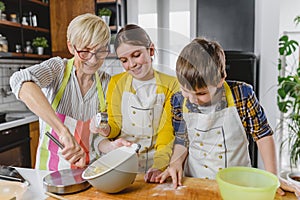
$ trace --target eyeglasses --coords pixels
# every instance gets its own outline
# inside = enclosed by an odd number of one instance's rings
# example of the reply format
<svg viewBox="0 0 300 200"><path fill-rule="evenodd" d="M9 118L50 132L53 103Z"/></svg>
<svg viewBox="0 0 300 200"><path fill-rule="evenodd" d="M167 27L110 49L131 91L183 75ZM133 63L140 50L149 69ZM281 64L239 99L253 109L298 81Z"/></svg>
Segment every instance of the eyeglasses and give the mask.
<svg viewBox="0 0 300 200"><path fill-rule="evenodd" d="M107 49L105 50L101 50L104 48L101 48L97 51L95 53L88 51L80 51L76 49L75 45L74 44L74 48L80 58L84 60L88 60L92 58L92 56L94 56L98 59L103 59L107 57L110 51L108 46L104 47Z"/></svg>

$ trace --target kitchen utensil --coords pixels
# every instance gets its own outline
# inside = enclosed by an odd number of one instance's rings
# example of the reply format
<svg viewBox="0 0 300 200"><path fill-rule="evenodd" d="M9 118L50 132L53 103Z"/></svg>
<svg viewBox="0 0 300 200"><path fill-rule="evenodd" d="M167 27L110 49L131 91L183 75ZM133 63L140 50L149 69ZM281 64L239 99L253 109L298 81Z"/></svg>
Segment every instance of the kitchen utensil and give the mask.
<svg viewBox="0 0 300 200"><path fill-rule="evenodd" d="M97 189L103 192L110 193L115 193L119 192L123 190L133 183L137 174L138 170L138 158L137 153L140 147L140 144L133 144L129 147L123 146L112 151L101 157L90 165L87 168L83 173L82 176L84 179L88 180L91 185Z"/></svg>
<svg viewBox="0 0 300 200"><path fill-rule="evenodd" d="M108 114L105 112L100 112L102 113L97 113L96 118L97 122L96 123L97 127L104 128L108 123Z"/></svg>
<svg viewBox="0 0 300 200"><path fill-rule="evenodd" d="M60 140L58 140L51 134L47 131L46 134L50 139L62 149L64 148L64 145L63 144L58 141Z"/></svg>
<svg viewBox="0 0 300 200"><path fill-rule="evenodd" d="M65 194L77 192L87 189L91 185L87 182L89 181L84 180L81 176L84 169L66 169L62 170L59 170L48 175L43 179L45 189L49 192L52 193L61 194ZM52 135L48 132L46 132L46 135L56 144L62 149L64 148L63 144L62 144Z"/></svg>
<svg viewBox="0 0 300 200"><path fill-rule="evenodd" d="M11 181L14 181L23 183L28 186L29 184L30 186L30 183L22 177L22 175L14 168L13 167L0 165L0 179Z"/></svg>
<svg viewBox="0 0 300 200"><path fill-rule="evenodd" d="M65 170L60 170L53 172L48 175L44 177L43 181L44 187L45 188L47 192L58 194L68 194L78 192L86 189L90 187L90 183L82 178L82 172L86 169L63 169Z"/></svg>
<svg viewBox="0 0 300 200"><path fill-rule="evenodd" d="M221 170L217 173L216 178L220 191L221 195L224 200L268 200L273 200L275 196L276 191L280 184L278 178L273 174L264 170L259 169L255 168L245 167L230 167Z"/></svg>

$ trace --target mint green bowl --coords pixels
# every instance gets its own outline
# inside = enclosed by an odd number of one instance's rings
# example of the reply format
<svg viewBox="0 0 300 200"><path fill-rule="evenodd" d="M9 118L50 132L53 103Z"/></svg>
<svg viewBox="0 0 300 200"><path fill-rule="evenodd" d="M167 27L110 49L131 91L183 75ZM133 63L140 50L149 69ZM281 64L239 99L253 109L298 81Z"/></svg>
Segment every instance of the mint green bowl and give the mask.
<svg viewBox="0 0 300 200"><path fill-rule="evenodd" d="M216 178L220 191L223 200L274 200L275 195L277 189L280 185L278 178L273 174L269 172L260 169L247 167L231 167L220 170L217 174Z"/></svg>

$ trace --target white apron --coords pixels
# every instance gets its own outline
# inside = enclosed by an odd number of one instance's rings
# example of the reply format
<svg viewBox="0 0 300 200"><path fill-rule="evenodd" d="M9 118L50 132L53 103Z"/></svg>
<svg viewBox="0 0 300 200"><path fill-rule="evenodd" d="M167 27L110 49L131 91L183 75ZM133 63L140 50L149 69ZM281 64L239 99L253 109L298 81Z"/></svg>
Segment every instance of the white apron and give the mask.
<svg viewBox="0 0 300 200"><path fill-rule="evenodd" d="M122 128L120 137L132 142L141 144L141 147L139 153L139 172L145 173L153 164L153 159L155 150L154 147L157 136L156 134L158 129L163 109L165 98L165 94L159 89L160 81L155 71L156 86L157 94L155 94L148 99L141 99L135 94L130 91L132 83L132 76L128 76L125 85L125 89L122 96L122 104L121 108L122 116ZM142 105L141 101L142 101L149 106L146 107Z"/></svg>
<svg viewBox="0 0 300 200"><path fill-rule="evenodd" d="M183 117L186 122L189 142L189 152L185 166L185 176L211 179L215 179L216 173L221 169L233 166L251 166L250 157L248 151L248 142L247 137L236 108L234 104L233 97L230 89L226 82L224 84L226 94L226 98L228 103L228 107L220 111L207 114L197 113L188 113L185 105L186 103L186 98L183 107Z"/></svg>
<svg viewBox="0 0 300 200"><path fill-rule="evenodd" d="M56 171L61 169L76 168L76 166L70 164L61 154L61 149L52 141L44 133L48 131L48 132L58 139L57 134L47 123L45 129L41 134L39 144L37 151L36 162L35 168L45 170ZM78 143L83 149L86 155L86 165L87 165L97 158L96 152L91 150L92 143L96 134L91 134L89 128L90 120L84 121L75 119L67 115L56 112L57 117L67 126L70 132L74 137ZM56 109L61 99L70 77L73 66L74 58L73 58L68 61L64 74L64 78L52 104L52 108L56 111ZM99 77L96 71L95 75L96 85L98 94L98 98L100 103L99 107L99 111L106 111L104 95Z"/></svg>

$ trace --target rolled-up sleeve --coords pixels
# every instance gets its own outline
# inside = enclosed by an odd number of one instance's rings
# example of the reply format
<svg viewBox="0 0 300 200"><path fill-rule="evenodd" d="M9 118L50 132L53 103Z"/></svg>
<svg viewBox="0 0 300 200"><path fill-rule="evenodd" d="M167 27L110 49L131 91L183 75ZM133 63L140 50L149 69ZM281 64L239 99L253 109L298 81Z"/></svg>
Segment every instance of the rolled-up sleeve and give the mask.
<svg viewBox="0 0 300 200"><path fill-rule="evenodd" d="M50 59L22 70L16 72L11 76L10 81L10 86L17 99L19 99L19 92L23 83L29 81L35 82L38 86L42 88L46 87L53 82L64 68L65 67L65 63L64 59L57 57L55 57Z"/></svg>
<svg viewBox="0 0 300 200"><path fill-rule="evenodd" d="M188 147L189 144L187 130L186 126L186 122L184 121L183 116L182 107L184 98L181 93L182 92L176 92L178 93L174 94L171 100L172 108L172 122L175 134L175 138L174 145L177 144L184 145L182 146Z"/></svg>

